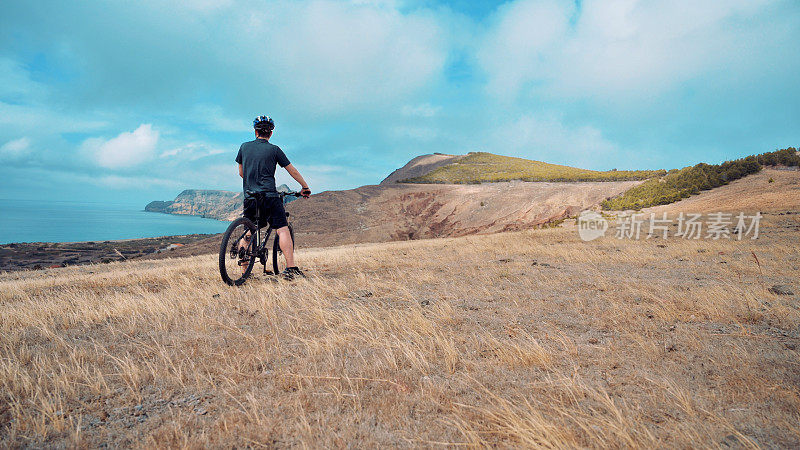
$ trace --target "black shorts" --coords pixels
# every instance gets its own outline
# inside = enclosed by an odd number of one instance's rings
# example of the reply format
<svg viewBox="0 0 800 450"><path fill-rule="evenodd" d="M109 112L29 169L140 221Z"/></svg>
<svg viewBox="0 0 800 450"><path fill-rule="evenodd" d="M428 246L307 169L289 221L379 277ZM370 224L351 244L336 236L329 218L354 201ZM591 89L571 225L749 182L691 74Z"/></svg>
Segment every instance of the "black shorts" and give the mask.
<svg viewBox="0 0 800 450"><path fill-rule="evenodd" d="M260 228L264 227L268 224L273 229L278 229L288 225L287 217L281 197L262 197L261 203L258 208L259 217L256 218L257 211L256 204L257 200L253 198L244 198L243 207L244 216L252 221Z"/></svg>

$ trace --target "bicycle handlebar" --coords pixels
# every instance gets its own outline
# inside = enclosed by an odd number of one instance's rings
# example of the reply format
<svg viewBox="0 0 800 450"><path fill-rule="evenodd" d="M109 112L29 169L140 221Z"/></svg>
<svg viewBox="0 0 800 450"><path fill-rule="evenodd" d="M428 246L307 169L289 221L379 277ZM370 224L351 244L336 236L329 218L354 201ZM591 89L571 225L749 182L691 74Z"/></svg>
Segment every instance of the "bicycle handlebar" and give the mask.
<svg viewBox="0 0 800 450"><path fill-rule="evenodd" d="M288 191L284 192L278 191L277 193L279 197L292 196L298 197L302 196L302 193L297 191ZM264 196L271 192L259 191L246 191L245 194L249 197L255 197Z"/></svg>

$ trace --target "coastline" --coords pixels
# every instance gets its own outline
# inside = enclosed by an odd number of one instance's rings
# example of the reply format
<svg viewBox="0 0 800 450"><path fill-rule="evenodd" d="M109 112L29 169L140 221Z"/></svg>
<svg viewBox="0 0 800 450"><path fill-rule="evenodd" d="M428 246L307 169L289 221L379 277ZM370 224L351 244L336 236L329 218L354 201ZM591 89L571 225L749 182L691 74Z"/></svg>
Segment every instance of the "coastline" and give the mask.
<svg viewBox="0 0 800 450"><path fill-rule="evenodd" d="M177 250L194 243L204 240L219 240L220 233L210 234L192 234L116 240L68 242L35 242L0 244L0 272L5 271L36 270L77 265L100 264L132 259L169 257Z"/></svg>
<svg viewBox="0 0 800 450"><path fill-rule="evenodd" d="M138 207L121 204L103 203L89 203L73 201L64 201L41 204L30 200L0 199L0 208L3 212L0 222L0 246L25 243L66 243L101 242L223 232L228 226L227 221L190 215L158 214L145 211Z"/></svg>

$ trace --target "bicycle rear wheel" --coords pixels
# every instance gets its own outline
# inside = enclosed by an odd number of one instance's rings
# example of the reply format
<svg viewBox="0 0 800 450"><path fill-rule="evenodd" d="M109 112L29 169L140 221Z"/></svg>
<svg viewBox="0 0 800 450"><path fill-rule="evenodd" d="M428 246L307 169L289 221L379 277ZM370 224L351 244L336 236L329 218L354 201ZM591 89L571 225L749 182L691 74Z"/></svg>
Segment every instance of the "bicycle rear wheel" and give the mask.
<svg viewBox="0 0 800 450"><path fill-rule="evenodd" d="M286 262L284 257L280 248L279 237L276 232L273 244L273 268L275 275L279 275L286 267ZM293 246L293 250L295 247L294 242L295 238L292 226L288 225Z"/></svg>
<svg viewBox="0 0 800 450"><path fill-rule="evenodd" d="M254 266L257 254L256 227L249 219L243 217L232 222L223 236L219 252L219 268L222 279L227 285L236 286L243 284L252 271Z"/></svg>

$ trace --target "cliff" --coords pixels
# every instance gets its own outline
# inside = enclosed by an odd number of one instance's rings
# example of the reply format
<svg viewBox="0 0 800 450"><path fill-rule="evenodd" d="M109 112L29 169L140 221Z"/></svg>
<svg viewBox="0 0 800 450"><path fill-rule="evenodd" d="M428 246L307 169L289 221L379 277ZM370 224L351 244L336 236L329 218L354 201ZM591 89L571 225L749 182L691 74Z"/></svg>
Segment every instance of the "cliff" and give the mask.
<svg viewBox="0 0 800 450"><path fill-rule="evenodd" d="M179 215L192 215L227 221L233 220L241 215L242 209L243 194L239 192L216 190L205 190L189 189L182 192L172 201L154 201L145 206L145 211ZM278 191L286 191L290 190L288 186L284 184L278 187ZM286 197L287 203L296 197Z"/></svg>
<svg viewBox="0 0 800 450"><path fill-rule="evenodd" d="M242 193L218 190L205 190L189 189L182 192L172 201L154 201L145 206L145 211L182 215L193 215L222 220L232 220L241 213Z"/></svg>
<svg viewBox="0 0 800 450"><path fill-rule="evenodd" d="M153 201L145 206L145 211L151 212L155 212L166 213L167 208L172 205L175 201Z"/></svg>

